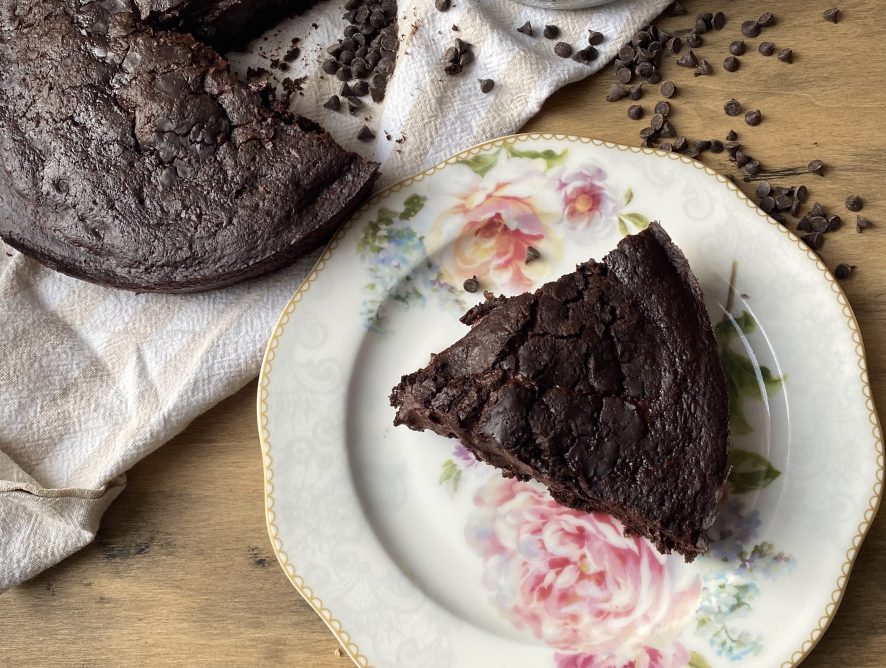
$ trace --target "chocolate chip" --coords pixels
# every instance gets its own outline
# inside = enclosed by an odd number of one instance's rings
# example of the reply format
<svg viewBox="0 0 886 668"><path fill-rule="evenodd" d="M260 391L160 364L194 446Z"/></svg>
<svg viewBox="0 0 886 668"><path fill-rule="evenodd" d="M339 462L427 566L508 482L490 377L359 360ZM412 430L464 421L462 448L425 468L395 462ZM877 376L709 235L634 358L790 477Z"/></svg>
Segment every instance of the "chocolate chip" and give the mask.
<svg viewBox="0 0 886 668"><path fill-rule="evenodd" d="M490 79L480 79L479 82L480 89L482 93L486 94L492 91L495 85L494 80Z"/></svg>
<svg viewBox="0 0 886 668"><path fill-rule="evenodd" d="M370 87L369 93L371 98L374 102L379 103L383 101L385 96L385 89L377 87Z"/></svg>
<svg viewBox="0 0 886 668"><path fill-rule="evenodd" d="M831 22L836 24L839 19L840 10L836 8L830 8L832 9L825 10L822 15L824 19Z"/></svg>
<svg viewBox="0 0 886 668"><path fill-rule="evenodd" d="M680 37L675 36L669 40L666 44L667 49L673 54L677 54L681 51L683 43Z"/></svg>
<svg viewBox="0 0 886 668"><path fill-rule="evenodd" d="M543 36L548 39L556 39L560 34L559 28L555 25L545 25L543 32Z"/></svg>
<svg viewBox="0 0 886 668"><path fill-rule="evenodd" d="M731 130L726 134L726 139L731 142L735 141L739 138L737 133L733 130ZM736 114L741 112L740 111L740 104L738 110ZM737 101L736 104L738 104Z"/></svg>
<svg viewBox="0 0 886 668"><path fill-rule="evenodd" d="M843 280L848 278L853 272L857 267L854 265L850 265L842 263L835 268L834 272L834 276L839 280Z"/></svg>
<svg viewBox="0 0 886 668"><path fill-rule="evenodd" d="M685 136L677 137L673 144L673 150L677 152L681 152L687 148L688 142Z"/></svg>
<svg viewBox="0 0 886 668"><path fill-rule="evenodd" d="M804 234L801 238L808 246L815 250L819 250L822 246L824 242L824 237L822 233L812 233L808 234Z"/></svg>
<svg viewBox="0 0 886 668"><path fill-rule="evenodd" d="M348 83L343 83L340 90L340 96L345 98L353 96L353 91L351 87Z"/></svg>
<svg viewBox="0 0 886 668"><path fill-rule="evenodd" d="M660 90L661 94L666 98L672 98L676 91L676 86L671 80L667 80L661 83Z"/></svg>
<svg viewBox="0 0 886 668"><path fill-rule="evenodd" d="M710 148L711 152L717 154L722 153L724 149L724 145L722 141L715 139L711 140L711 144Z"/></svg>
<svg viewBox="0 0 886 668"><path fill-rule="evenodd" d="M671 143L665 142L665 143L660 144L659 149L666 152L672 152L673 150L673 146Z"/></svg>
<svg viewBox="0 0 886 668"><path fill-rule="evenodd" d="M474 277L464 280L463 287L466 292L472 293L476 293L479 289L480 285L475 275Z"/></svg>
<svg viewBox="0 0 886 668"><path fill-rule="evenodd" d="M672 138L678 136L675 130L669 121L665 120L659 132L659 135L664 138Z"/></svg>
<svg viewBox="0 0 886 668"><path fill-rule="evenodd" d="M757 20L757 24L762 27L767 27L775 25L776 22L774 14L768 11L762 14Z"/></svg>
<svg viewBox="0 0 886 668"><path fill-rule="evenodd" d="M787 48L778 52L777 56L777 60L788 63L793 63L793 54L792 49Z"/></svg>
<svg viewBox="0 0 886 668"><path fill-rule="evenodd" d="M669 16L682 16L688 14L688 12L682 5L679 0L675 0L669 7L668 12Z"/></svg>
<svg viewBox="0 0 886 668"><path fill-rule="evenodd" d="M858 215L856 219L856 231L859 233L863 232L863 230L873 227L873 222L866 218L862 216Z"/></svg>
<svg viewBox="0 0 886 668"><path fill-rule="evenodd" d="M473 52L469 50L465 50L459 54L458 62L460 66L464 67L472 63L474 59Z"/></svg>
<svg viewBox="0 0 886 668"><path fill-rule="evenodd" d="M733 117L738 116L741 112L742 107L740 103L736 99L732 99L725 103L724 108L726 115Z"/></svg>
<svg viewBox="0 0 886 668"><path fill-rule="evenodd" d="M694 71L694 76L710 75L713 71L713 69L709 62L705 59L702 59L699 64Z"/></svg>
<svg viewBox="0 0 886 668"><path fill-rule="evenodd" d="M654 109L654 113L666 117L669 115L671 110L670 105L667 101L660 101L656 103Z"/></svg>
<svg viewBox="0 0 886 668"><path fill-rule="evenodd" d="M739 168L743 167L751 161L751 158L739 150L736 150L733 157L734 157L736 164Z"/></svg>
<svg viewBox="0 0 886 668"><path fill-rule="evenodd" d="M658 84L662 80L662 76L660 71L657 68L646 80L651 84Z"/></svg>
<svg viewBox="0 0 886 668"><path fill-rule="evenodd" d="M775 208L775 199L770 196L764 196L760 201L759 205L762 210L767 213L772 212Z"/></svg>
<svg viewBox="0 0 886 668"><path fill-rule="evenodd" d="M776 50L776 45L771 42L764 41L759 44L758 49L761 54L768 57L774 54Z"/></svg>
<svg viewBox="0 0 886 668"><path fill-rule="evenodd" d="M369 91L369 86L368 82L364 81L358 81L352 86L352 90L355 96L360 97L367 95Z"/></svg>
<svg viewBox="0 0 886 668"><path fill-rule="evenodd" d="M805 202L808 198L808 190L805 185L801 185L796 188L795 196L800 203Z"/></svg>
<svg viewBox="0 0 886 668"><path fill-rule="evenodd" d="M740 62L738 58L730 55L724 59L723 64L724 69L729 72L734 72L738 70L740 66Z"/></svg>
<svg viewBox="0 0 886 668"><path fill-rule="evenodd" d="M589 46L579 50L573 55L572 59L577 62L588 65L598 58L598 53L595 47Z"/></svg>
<svg viewBox="0 0 886 668"><path fill-rule="evenodd" d="M755 191L757 197L762 198L768 196L772 190L771 185L768 181L761 181L758 185Z"/></svg>
<svg viewBox="0 0 886 668"><path fill-rule="evenodd" d="M775 200L776 208L782 211L786 211L790 209L793 203L793 198L783 194L776 197Z"/></svg>
<svg viewBox="0 0 886 668"><path fill-rule="evenodd" d="M707 150L711 148L712 144L711 140L697 140L694 142L694 146L699 152L699 153Z"/></svg>
<svg viewBox="0 0 886 668"><path fill-rule="evenodd" d="M702 37L698 34L693 32L688 35L686 39L687 45L691 48L700 48L704 42Z"/></svg>
<svg viewBox="0 0 886 668"><path fill-rule="evenodd" d="M588 39L588 43L591 45L596 46L600 45L604 40L605 38L603 34L599 32L593 31L595 32L590 32Z"/></svg>
<svg viewBox="0 0 886 668"><path fill-rule="evenodd" d="M725 27L726 23L726 15L721 11L719 11L714 14L712 21L712 26L717 30L721 30Z"/></svg>
<svg viewBox="0 0 886 668"><path fill-rule="evenodd" d="M331 95L328 99L323 105L325 109L326 108L334 111L338 111L341 105L339 97L335 95Z"/></svg>
<svg viewBox="0 0 886 668"><path fill-rule="evenodd" d="M760 110L755 110L749 111L745 114L745 121L748 125L753 126L759 125L762 119L762 115Z"/></svg>
<svg viewBox="0 0 886 668"><path fill-rule="evenodd" d="M697 67L698 61L694 53L691 50L679 58L676 62L677 65L682 67L693 68Z"/></svg>
<svg viewBox="0 0 886 668"><path fill-rule="evenodd" d="M641 99L643 95L643 91L642 84L639 84L630 88L627 96L631 100L636 101Z"/></svg>
<svg viewBox="0 0 886 668"><path fill-rule="evenodd" d="M364 124L359 130L357 134L357 138L361 141L369 141L375 138L375 135L369 127Z"/></svg>
<svg viewBox="0 0 886 668"><path fill-rule="evenodd" d="M729 47L729 51L732 55L736 56L740 56L744 54L746 50L746 46L743 40L736 40L731 43Z"/></svg>
<svg viewBox="0 0 886 668"><path fill-rule="evenodd" d="M640 120L643 116L643 108L639 105L631 105L628 109L627 113L628 117L632 120Z"/></svg>
<svg viewBox="0 0 886 668"><path fill-rule="evenodd" d="M759 174L762 169L760 162L752 159L744 167L744 169L747 174L753 176Z"/></svg>
<svg viewBox="0 0 886 668"><path fill-rule="evenodd" d="M436 9L441 12L445 12L449 10L451 6L451 0L435 0L434 4Z"/></svg>
<svg viewBox="0 0 886 668"><path fill-rule="evenodd" d="M654 65L650 62L640 62L636 67L636 74L641 77L648 79L649 75L650 77L654 71Z"/></svg>
<svg viewBox="0 0 886 668"><path fill-rule="evenodd" d="M606 97L606 101L613 102L623 99L628 94L627 90L624 86L617 84L611 85Z"/></svg>
<svg viewBox="0 0 886 668"><path fill-rule="evenodd" d="M322 66L323 71L329 74L334 74L338 71L339 67L339 63L334 59L330 58L323 61Z"/></svg>
<svg viewBox="0 0 886 668"><path fill-rule="evenodd" d="M827 231L830 232L835 231L841 228L843 223L842 218L835 214L828 217L828 222Z"/></svg>
<svg viewBox="0 0 886 668"><path fill-rule="evenodd" d="M367 62L360 58L356 58L351 64L352 72L356 78L362 78L366 77L369 73L369 67Z"/></svg>
<svg viewBox="0 0 886 668"><path fill-rule="evenodd" d="M363 106L362 102L359 98L355 96L350 96L347 100L349 110L352 115L356 114Z"/></svg>
<svg viewBox="0 0 886 668"><path fill-rule="evenodd" d="M540 252L536 248L532 246L528 246L526 250L525 259L525 264L528 264L540 258L541 256Z"/></svg>
<svg viewBox="0 0 886 668"><path fill-rule="evenodd" d="M533 36L533 30L530 22L526 21L523 25L517 28L517 32L524 34L531 37Z"/></svg>
<svg viewBox="0 0 886 668"><path fill-rule="evenodd" d="M861 197L857 195L852 195L847 197L845 201L845 206L849 211L856 212L861 211L863 207L863 201Z"/></svg>
<svg viewBox="0 0 886 668"><path fill-rule="evenodd" d="M652 137L656 134L656 130L651 127L646 127L640 130L640 135L641 139L648 139Z"/></svg>
<svg viewBox="0 0 886 668"><path fill-rule="evenodd" d="M572 47L568 43L560 41L554 47L554 53L561 58L568 58L572 55L573 51ZM632 76L630 70L626 68L622 68L617 74L617 78L624 83L628 82ZM627 78L625 81L623 73L621 74L622 70L627 71Z"/></svg>
<svg viewBox="0 0 886 668"><path fill-rule="evenodd" d="M828 230L828 222L826 218L822 216L816 216L808 218L808 223L809 229L813 232L818 233L822 233Z"/></svg>
<svg viewBox="0 0 886 668"><path fill-rule="evenodd" d="M622 83L625 84L629 83L633 78L633 74L628 67L621 67L616 73L616 79ZM555 52L562 57L568 57L571 53L571 47L567 44L563 42L558 42ZM559 52L560 45L564 45L565 48L562 49L563 53ZM566 56L562 54L566 52Z"/></svg>
<svg viewBox="0 0 886 668"><path fill-rule="evenodd" d="M742 23L741 27L741 31L744 36L750 38L754 38L759 35L761 30L760 26L757 21L750 20Z"/></svg>
<svg viewBox="0 0 886 668"><path fill-rule="evenodd" d="M348 66L342 66L336 73L336 78L342 81L350 81L353 77L351 68Z"/></svg>
<svg viewBox="0 0 886 668"><path fill-rule="evenodd" d="M652 116L650 121L650 125L653 129L657 131L661 129L664 123L664 117L660 114L657 113Z"/></svg>

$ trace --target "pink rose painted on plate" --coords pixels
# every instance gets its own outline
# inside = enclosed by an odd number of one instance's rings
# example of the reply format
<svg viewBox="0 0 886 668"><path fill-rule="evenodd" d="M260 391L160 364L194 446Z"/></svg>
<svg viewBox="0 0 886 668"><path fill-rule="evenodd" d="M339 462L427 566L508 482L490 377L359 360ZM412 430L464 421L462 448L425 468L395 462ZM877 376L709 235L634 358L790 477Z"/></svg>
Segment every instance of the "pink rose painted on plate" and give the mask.
<svg viewBox="0 0 886 668"><path fill-rule="evenodd" d="M606 183L606 174L600 167L587 165L563 175L559 180L558 189L562 196L564 211L563 224L567 230L583 234L598 232L609 227L603 224L609 222L617 209L616 200L610 193Z"/></svg>
<svg viewBox="0 0 886 668"><path fill-rule="evenodd" d="M484 559L484 583L496 605L517 628L525 630L563 652L556 655L558 668L667 668L685 665L689 654L675 639L697 608L701 592L701 580L684 567L680 559L661 556L645 539L623 535L621 523L604 513L582 513L557 504L543 489L528 483L495 477L482 486L475 497L475 508L466 527L467 541Z"/></svg>

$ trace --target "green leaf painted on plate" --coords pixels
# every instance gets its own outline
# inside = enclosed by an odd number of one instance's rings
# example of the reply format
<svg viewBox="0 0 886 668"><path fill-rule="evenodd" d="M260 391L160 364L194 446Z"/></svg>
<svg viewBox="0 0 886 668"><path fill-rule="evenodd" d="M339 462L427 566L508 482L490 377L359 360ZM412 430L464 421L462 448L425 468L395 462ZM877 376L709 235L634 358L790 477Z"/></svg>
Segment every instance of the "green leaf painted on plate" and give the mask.
<svg viewBox="0 0 886 668"><path fill-rule="evenodd" d="M460 481L461 475L461 471L453 459L446 459L441 466L441 473L438 481L440 485L447 485L451 486L453 492L457 491Z"/></svg>
<svg viewBox="0 0 886 668"><path fill-rule="evenodd" d="M618 215L620 219L624 218L627 223L629 223L638 230L644 230L649 226L649 222L648 218L638 213L622 213Z"/></svg>
<svg viewBox="0 0 886 668"><path fill-rule="evenodd" d="M545 161L546 165L546 171L551 169L564 163L568 154L568 149L564 149L559 153L551 149L547 149L542 151L528 150L523 151L516 148L511 144L504 144L503 148L510 156L531 159L541 159Z"/></svg>
<svg viewBox="0 0 886 668"><path fill-rule="evenodd" d="M618 216L618 229L619 233L623 236L628 236L629 232L627 227L624 221L621 216Z"/></svg>
<svg viewBox="0 0 886 668"><path fill-rule="evenodd" d="M499 155L499 151L487 153L482 153L466 159L457 160L456 163L465 165L477 174L482 177L496 165Z"/></svg>
<svg viewBox="0 0 886 668"><path fill-rule="evenodd" d="M625 202L625 205L629 205L633 199L634 195L632 188L629 187L626 191L625 194L624 198Z"/></svg>
<svg viewBox="0 0 886 668"><path fill-rule="evenodd" d="M687 668L710 668L710 664L697 652L693 651L690 655L687 665Z"/></svg>
<svg viewBox="0 0 886 668"><path fill-rule="evenodd" d="M782 474L772 465L767 458L760 454L737 448L731 448L729 458L732 469L728 478L733 486L733 493L745 493L767 487Z"/></svg>
<svg viewBox="0 0 886 668"><path fill-rule="evenodd" d="M416 194L412 194L405 200L403 209L398 217L403 220L407 220L412 219L423 207L428 198Z"/></svg>
<svg viewBox="0 0 886 668"><path fill-rule="evenodd" d="M770 369L764 365L756 366L750 359L743 348L737 353L730 344L741 335L747 335L757 330L757 323L750 313L743 311L739 316L732 318L728 315L714 328L720 351L720 360L726 376L730 418L730 428L733 435L738 436L750 433L753 429L745 416L742 406L744 399L761 400L781 389L784 378L773 375Z"/></svg>

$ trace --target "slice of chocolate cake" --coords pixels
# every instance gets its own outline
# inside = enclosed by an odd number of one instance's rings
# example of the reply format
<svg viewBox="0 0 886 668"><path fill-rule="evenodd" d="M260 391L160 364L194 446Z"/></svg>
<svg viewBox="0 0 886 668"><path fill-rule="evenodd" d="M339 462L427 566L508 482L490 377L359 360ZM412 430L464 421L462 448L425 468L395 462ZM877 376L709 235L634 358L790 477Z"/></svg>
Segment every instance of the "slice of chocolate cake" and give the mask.
<svg viewBox="0 0 886 668"><path fill-rule="evenodd" d="M706 549L706 530L714 521L728 468L728 415L725 379L700 288L681 252L656 222L647 230L625 239L599 263L592 261L534 292L508 298L489 298L461 318L471 329L462 339L434 357L428 366L403 378L390 397L397 412L394 423L459 439L477 458L502 469L504 475L539 479L559 503L585 511L602 510L622 520L627 532L647 536L662 553L679 552L689 561Z"/></svg>
<svg viewBox="0 0 886 668"><path fill-rule="evenodd" d="M220 54L188 33L159 29L177 17L183 26L225 42L233 39L237 12L268 9L272 0L139 1L145 20L124 0L22 0L0 3L0 236L9 244L54 269L100 284L142 291L178 292L222 287L282 267L327 241L342 220L369 194L378 166L341 147L316 124L278 109L266 84L251 84L236 78Z"/></svg>

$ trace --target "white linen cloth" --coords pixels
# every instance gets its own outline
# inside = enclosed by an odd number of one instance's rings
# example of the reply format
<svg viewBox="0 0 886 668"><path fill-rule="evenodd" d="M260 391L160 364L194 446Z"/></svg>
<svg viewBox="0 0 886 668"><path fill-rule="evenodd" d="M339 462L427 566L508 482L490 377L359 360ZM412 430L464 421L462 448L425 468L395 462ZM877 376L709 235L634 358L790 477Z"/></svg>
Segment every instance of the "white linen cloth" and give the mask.
<svg viewBox="0 0 886 668"><path fill-rule="evenodd" d="M179 432L198 415L256 377L264 347L277 315L315 260L315 255L275 274L226 289L193 295L136 294L92 285L46 269L0 243L0 539L0 591L28 579L86 545L94 538L102 513L125 486L125 471ZM382 105L366 104L378 137L369 145L354 138L366 115L356 117L323 109L322 104L342 83L320 71L325 48L341 35L344 0L333 0L281 24L243 53L230 54L234 69L243 73L248 65L264 66L278 78L310 76L291 102L294 110L320 122L341 144L381 163L380 188L396 182L476 143L517 131L555 90L603 68L630 36L664 9L669 0L621 0L590 10L553 12L526 7L509 0L455 0L450 12L436 12L432 0L399 1L400 44L396 70ZM540 36L544 24L558 24L562 40L584 48L590 28L606 35L599 57L590 67L554 55L553 42ZM443 74L442 54L457 36L473 45L476 61L457 77ZM268 67L268 58L281 57L298 36L302 53L285 73ZM478 78L493 78L496 88L487 96L479 92ZM515 31L527 19L535 27L535 39Z"/></svg>

